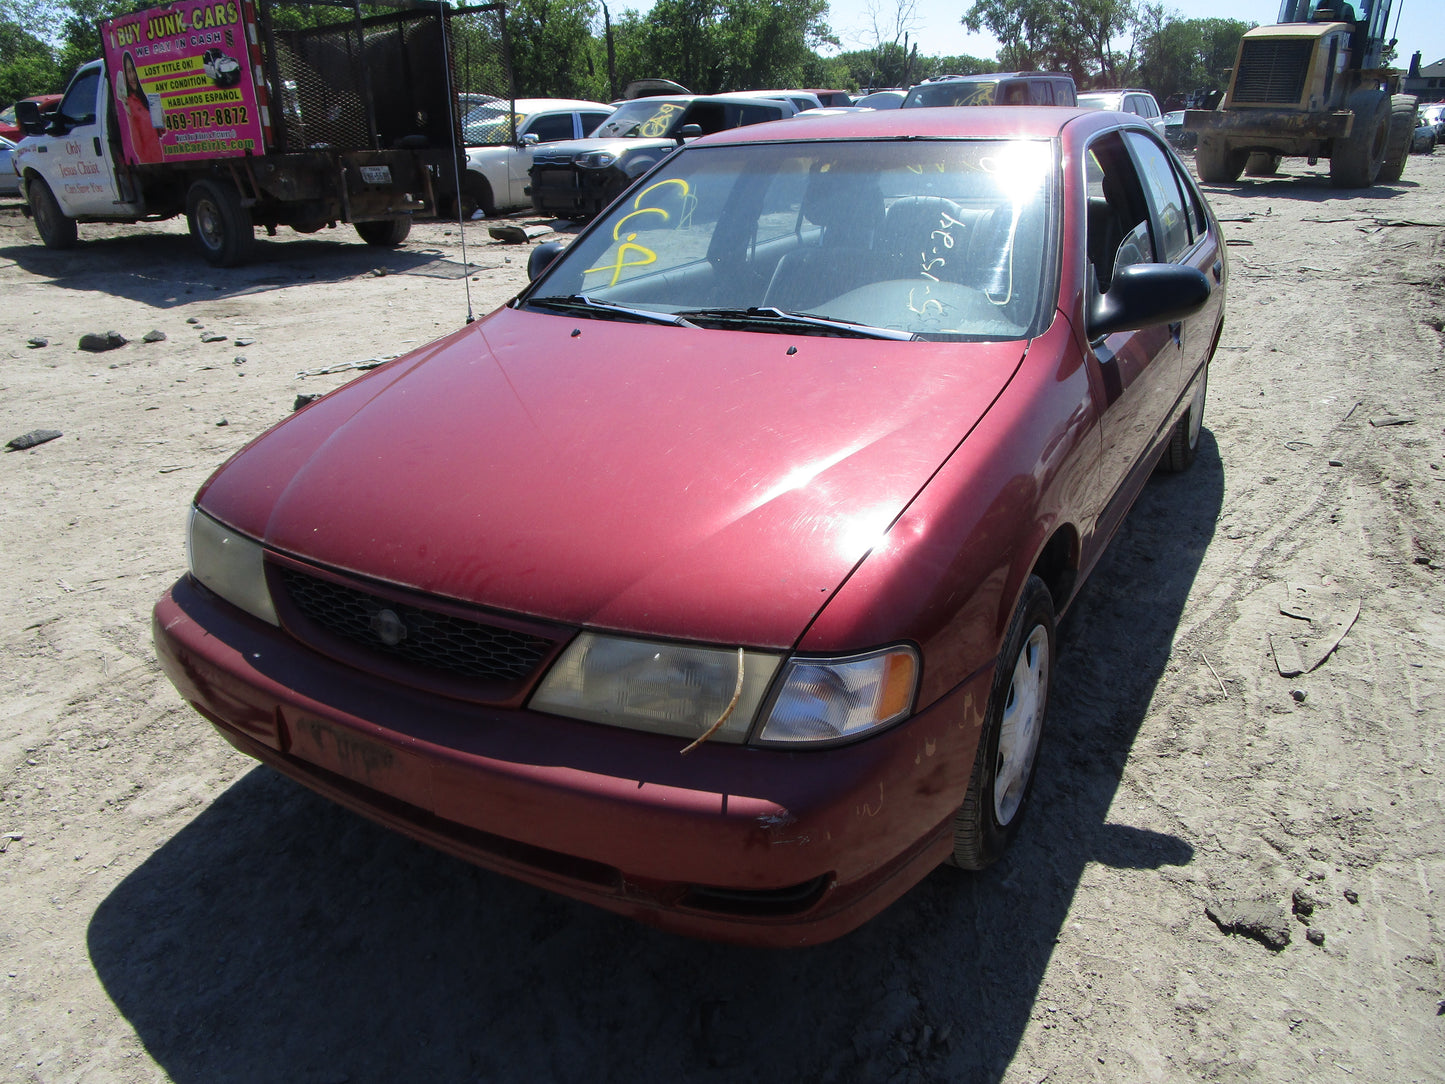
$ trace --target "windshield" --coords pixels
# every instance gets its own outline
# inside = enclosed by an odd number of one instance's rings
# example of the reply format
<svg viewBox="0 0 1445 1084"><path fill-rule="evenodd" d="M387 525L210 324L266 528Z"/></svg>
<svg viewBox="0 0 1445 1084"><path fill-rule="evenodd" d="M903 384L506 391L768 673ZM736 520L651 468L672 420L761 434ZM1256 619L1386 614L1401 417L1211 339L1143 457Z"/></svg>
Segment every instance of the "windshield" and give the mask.
<svg viewBox="0 0 1445 1084"><path fill-rule="evenodd" d="M910 90L904 103L904 107L980 106L997 104L998 82L969 80L937 83L917 86Z"/></svg>
<svg viewBox="0 0 1445 1084"><path fill-rule="evenodd" d="M466 114L462 124L465 143L475 145L509 143L513 137L513 115L507 101L498 101L475 106ZM522 118L518 115L515 122L520 125Z"/></svg>
<svg viewBox="0 0 1445 1084"><path fill-rule="evenodd" d="M789 331L813 334L856 334L870 328L881 337L1016 339L1033 335L1052 310L1045 287L1053 278L1053 222L1057 180L1053 146L1045 141L910 140L881 142L809 142L690 147L672 156L638 193L618 202L539 279L524 301L530 306L598 318L636 318L643 312L683 317L682 325L775 331L790 317Z"/></svg>
<svg viewBox="0 0 1445 1084"><path fill-rule="evenodd" d="M688 100L645 98L624 104L611 114L593 133L593 138L657 138L667 136L669 129L679 115L685 110Z"/></svg>

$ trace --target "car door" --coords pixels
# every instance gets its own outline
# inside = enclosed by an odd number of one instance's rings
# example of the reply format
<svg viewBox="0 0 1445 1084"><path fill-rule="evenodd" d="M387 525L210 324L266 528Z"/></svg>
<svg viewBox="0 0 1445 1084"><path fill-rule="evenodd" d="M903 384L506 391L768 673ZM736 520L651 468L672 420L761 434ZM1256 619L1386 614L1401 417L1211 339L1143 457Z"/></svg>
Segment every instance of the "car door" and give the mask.
<svg viewBox="0 0 1445 1084"><path fill-rule="evenodd" d="M1210 301L1200 311L1168 327L1178 350L1177 397L1185 394L1209 357L1220 321L1223 298L1224 260L1219 234L1193 181L1179 160L1161 141L1138 131L1129 131L1124 136L1141 174L1156 226L1160 260L1191 266L1204 273L1214 289Z"/></svg>
<svg viewBox="0 0 1445 1084"><path fill-rule="evenodd" d="M535 136L537 144L542 144L582 138L578 115L572 111L533 114L517 130L518 143L508 155L508 188L506 206L519 206L529 203L529 173L533 160L534 149L527 136Z"/></svg>
<svg viewBox="0 0 1445 1084"><path fill-rule="evenodd" d="M81 72L72 82L52 118L62 134L45 136L35 144L37 152L54 156L44 171L63 210L70 216L115 214L118 197L111 164L105 149L108 102L102 69L98 65Z"/></svg>
<svg viewBox="0 0 1445 1084"><path fill-rule="evenodd" d="M1102 440L1101 481L1112 498L1100 519L1101 537L1109 538L1151 468L1161 424L1178 396L1181 371L1179 339L1171 326L1163 324L1100 336L1089 343L1089 362L1093 371ZM1154 220L1154 204L1121 129L1095 136L1086 152L1088 206L1086 212L1086 246L1091 274L1090 291L1105 292L1119 270L1132 264L1157 262L1167 257L1159 255L1160 224Z"/></svg>

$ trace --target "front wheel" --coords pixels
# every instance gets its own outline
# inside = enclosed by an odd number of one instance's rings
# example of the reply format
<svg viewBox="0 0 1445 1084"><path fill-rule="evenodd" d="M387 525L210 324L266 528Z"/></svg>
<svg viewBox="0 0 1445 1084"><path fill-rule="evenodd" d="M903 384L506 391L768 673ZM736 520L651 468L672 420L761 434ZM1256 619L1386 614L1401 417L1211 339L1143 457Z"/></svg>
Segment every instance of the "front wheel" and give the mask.
<svg viewBox="0 0 1445 1084"><path fill-rule="evenodd" d="M951 864L969 870L983 869L999 858L1017 832L1032 788L1034 769L1049 699L1055 646L1055 621L1052 597L1041 579L1030 575L1013 615L997 663L985 720L967 794L954 820L954 846Z"/></svg>
<svg viewBox="0 0 1445 1084"><path fill-rule="evenodd" d="M27 184L27 197L38 232L43 243L47 248L64 249L72 247L77 242L78 232L75 219L64 214L46 182L38 177L32 177Z"/></svg>
<svg viewBox="0 0 1445 1084"><path fill-rule="evenodd" d="M396 247L405 241L411 229L411 221L409 217L358 222L355 226L359 236L369 245L384 247Z"/></svg>
<svg viewBox="0 0 1445 1084"><path fill-rule="evenodd" d="M1392 96L1385 158L1377 179L1383 183L1392 184L1401 180L1411 148L1416 124L1416 99L1410 95L1399 94Z"/></svg>
<svg viewBox="0 0 1445 1084"><path fill-rule="evenodd" d="M211 179L202 179L193 183L187 194L187 220L190 233L204 259L213 266L230 267L243 263L248 256L254 240L254 227L249 210L242 203L240 195L232 185Z"/></svg>
<svg viewBox="0 0 1445 1084"><path fill-rule="evenodd" d="M1175 425L1164 453L1159 462L1159 470L1166 473L1177 473L1187 470L1196 459L1202 425L1202 417L1205 409L1208 371L1206 367L1201 373L1188 409Z"/></svg>
<svg viewBox="0 0 1445 1084"><path fill-rule="evenodd" d="M1376 183L1386 158L1391 110L1390 98L1382 91L1363 89L1352 94L1348 103L1354 117L1350 137L1336 141L1332 151L1330 167L1331 182L1334 187L1347 188L1369 187Z"/></svg>

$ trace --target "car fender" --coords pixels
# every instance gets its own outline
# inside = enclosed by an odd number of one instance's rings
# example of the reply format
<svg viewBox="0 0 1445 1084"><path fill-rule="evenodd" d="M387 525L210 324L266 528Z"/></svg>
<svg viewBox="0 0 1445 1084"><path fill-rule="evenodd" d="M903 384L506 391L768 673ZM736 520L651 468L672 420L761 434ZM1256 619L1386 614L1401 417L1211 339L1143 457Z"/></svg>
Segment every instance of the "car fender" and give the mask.
<svg viewBox="0 0 1445 1084"><path fill-rule="evenodd" d="M1019 367L997 400L824 606L797 647L804 652L842 645L860 650L899 640L901 628L925 629L921 644L925 658L944 661L923 674L918 701L921 710L994 660L1023 585L1060 528L1081 535L1099 500L1098 477L1102 445L1086 372L1067 320L1058 317L1043 335L1027 344ZM1077 565L1079 547L1072 545L1069 559ZM1074 581L1065 576L1066 595L1072 595ZM1066 598L1055 598L1060 610L1068 603Z"/></svg>

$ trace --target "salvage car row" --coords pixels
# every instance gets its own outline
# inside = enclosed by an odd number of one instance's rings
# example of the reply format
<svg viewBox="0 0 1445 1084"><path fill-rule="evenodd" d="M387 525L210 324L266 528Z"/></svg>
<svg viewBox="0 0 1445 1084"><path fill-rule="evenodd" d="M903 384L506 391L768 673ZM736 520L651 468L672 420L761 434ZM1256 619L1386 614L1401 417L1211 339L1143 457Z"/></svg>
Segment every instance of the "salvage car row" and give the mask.
<svg viewBox="0 0 1445 1084"><path fill-rule="evenodd" d="M768 945L808 944L845 934L887 906L943 861L974 870L997 859L1024 821L1049 711L1058 625L1149 475L1189 468L1199 446L1210 359L1220 338L1228 273L1218 226L1193 178L1148 122L1110 111L987 107L870 111L731 128L673 145L570 243L535 248L528 287L498 311L314 401L236 454L201 487L190 513L187 572L156 604L153 633L163 668L182 695L235 746L361 814L493 870L686 934Z"/></svg>

